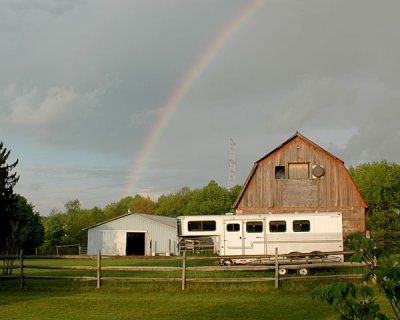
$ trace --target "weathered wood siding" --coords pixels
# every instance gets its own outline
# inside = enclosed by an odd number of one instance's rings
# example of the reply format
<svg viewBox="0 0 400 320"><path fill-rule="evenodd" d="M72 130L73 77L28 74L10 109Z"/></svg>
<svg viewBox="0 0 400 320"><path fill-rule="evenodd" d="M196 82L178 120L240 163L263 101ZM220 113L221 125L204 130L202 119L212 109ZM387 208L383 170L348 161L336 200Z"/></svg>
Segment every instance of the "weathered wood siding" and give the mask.
<svg viewBox="0 0 400 320"><path fill-rule="evenodd" d="M361 232L365 231L365 204L342 161L336 158L321 148L297 135L290 141L284 145L256 163L255 167L235 208L238 214L253 213L278 212L314 212L341 211L343 215L343 226L345 235L357 231ZM312 165L322 165L325 170L323 178L313 178L312 171ZM275 166L285 166L285 179L275 179ZM308 177L304 178L304 164L308 164Z"/></svg>

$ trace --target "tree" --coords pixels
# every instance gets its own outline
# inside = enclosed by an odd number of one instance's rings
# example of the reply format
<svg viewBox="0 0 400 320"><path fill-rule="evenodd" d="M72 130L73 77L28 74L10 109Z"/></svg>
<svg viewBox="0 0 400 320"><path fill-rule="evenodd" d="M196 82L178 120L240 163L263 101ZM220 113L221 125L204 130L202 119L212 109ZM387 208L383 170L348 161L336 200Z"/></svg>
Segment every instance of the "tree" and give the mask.
<svg viewBox="0 0 400 320"><path fill-rule="evenodd" d="M14 194L12 200L12 204L10 210L12 210L11 214L8 217L7 225L9 228L3 236L4 238L4 254L14 254L21 250L28 251L36 248L42 244L44 239L44 230L39 213L35 212L34 211L32 204L28 203L24 197L18 194ZM3 268L3 274L11 274L14 258L11 257L4 259L5 270Z"/></svg>
<svg viewBox="0 0 400 320"><path fill-rule="evenodd" d="M176 217L180 215L185 215L187 212L187 206L190 201L193 192L187 187L183 187L174 194L165 195L161 195L157 200L155 212L160 215L163 215L172 217Z"/></svg>
<svg viewBox="0 0 400 320"><path fill-rule="evenodd" d="M107 220L127 213L131 206L134 200L132 196L126 196L118 201L118 202L107 205L104 209L104 214Z"/></svg>
<svg viewBox="0 0 400 320"><path fill-rule="evenodd" d="M55 214L49 216L46 220L45 225L45 239L44 248L46 252L53 252L53 248L57 245L58 245L62 243L62 239L64 235L64 227L61 221L59 216Z"/></svg>
<svg viewBox="0 0 400 320"><path fill-rule="evenodd" d="M44 230L38 213L34 211L33 206L22 196L14 193L14 187L20 178L13 171L18 163L18 159L11 164L6 164L10 155L10 150L7 150L1 141L0 146L0 253L15 253L20 249L35 248L43 242Z"/></svg>
<svg viewBox="0 0 400 320"><path fill-rule="evenodd" d="M0 142L0 252L5 253L9 251L6 241L9 238L12 231L11 218L15 204L14 193L13 189L17 182L18 182L19 178L15 172L12 172L18 163L18 160L11 164L7 164L8 159L10 154L10 150L8 150L4 147L3 142Z"/></svg>
<svg viewBox="0 0 400 320"><path fill-rule="evenodd" d="M45 241L43 247L41 248L43 252L54 254L56 245L68 245L87 244L87 231L82 230L85 228L105 220L104 211L98 207L94 207L90 209L82 209L80 201L78 199L74 199L67 202L64 206L66 210L65 213L54 208L49 217L44 218L45 232ZM76 254L76 248L68 248L63 250L64 253Z"/></svg>
<svg viewBox="0 0 400 320"><path fill-rule="evenodd" d="M44 237L44 230L39 213L35 212L32 205L22 196L18 194L14 194L12 200L12 216L10 213L8 222L9 228L4 236L5 244L5 253L17 253L21 248L25 251L35 249L43 243Z"/></svg>
<svg viewBox="0 0 400 320"><path fill-rule="evenodd" d="M395 182L397 183L392 183L384 186L379 189L380 195L381 193L382 198L387 197L392 201L393 201L395 207L399 210L400 208L400 182Z"/></svg>
<svg viewBox="0 0 400 320"><path fill-rule="evenodd" d="M155 211L155 205L153 201L148 197L143 197L137 194L133 199L133 200L130 206L130 211L133 212L144 213L153 214Z"/></svg>
<svg viewBox="0 0 400 320"><path fill-rule="evenodd" d="M383 187L400 182L400 165L396 163L390 163L383 159L382 161L362 164L355 167L350 167L349 172L351 176L368 205L370 210L385 210L393 208L394 202L392 199L386 198L382 198L379 192Z"/></svg>
<svg viewBox="0 0 400 320"><path fill-rule="evenodd" d="M190 200L187 206L187 213L192 215L205 214L223 214L227 212L231 209L231 200L228 191L224 188L219 186L216 182L212 180L209 184L201 189L197 189L193 192Z"/></svg>
<svg viewBox="0 0 400 320"><path fill-rule="evenodd" d="M67 211L68 214L74 213L78 213L81 209L81 204L79 200L77 199L72 199L74 200L69 200L64 206Z"/></svg>
<svg viewBox="0 0 400 320"><path fill-rule="evenodd" d="M233 204L240 192L242 188L240 185L236 185L229 190L220 186L215 181L211 180L208 185L200 189L191 190L190 188L184 187L177 191L178 192L166 195L162 195L157 199L155 212L160 215L164 215L174 217L182 215L209 214L223 214L230 211Z"/></svg>
<svg viewBox="0 0 400 320"><path fill-rule="evenodd" d="M229 189L229 195L231 202L231 206L233 206L243 187L240 185L236 185Z"/></svg>
<svg viewBox="0 0 400 320"><path fill-rule="evenodd" d="M35 212L32 204L28 203L27 199L17 193L14 197L16 205L15 206L15 212L14 216L12 220L13 229L12 238L14 242L14 246L12 247L12 251L20 249L27 250L36 248L42 244L44 240L44 227L41 221L41 218L38 212Z"/></svg>
<svg viewBox="0 0 400 320"><path fill-rule="evenodd" d="M101 222L105 220L105 216L104 211L100 208L96 206L91 209L89 209L89 214L91 218L91 223L89 224L93 225L97 223ZM87 227L86 225L85 227Z"/></svg>
<svg viewBox="0 0 400 320"><path fill-rule="evenodd" d="M371 237L377 241L379 245L383 245L387 248L399 247L397 240L400 236L400 223L399 208L397 200L400 199L400 192L396 187L400 182L400 165L384 161L362 164L354 168L350 167L349 172L363 197L369 207L367 217L367 227L371 232Z"/></svg>
<svg viewBox="0 0 400 320"><path fill-rule="evenodd" d="M391 307L396 319L400 319L400 269L397 262L392 261L385 251L380 251L376 244L373 240L363 237L359 234L354 234L349 237L349 244L356 251L349 261L356 262L363 262L367 265L369 270L364 276L362 285L357 286L352 283L341 282L327 287L318 287L313 290L312 297L315 300L325 301L334 307L335 311L340 314L340 319L388 319L390 318L380 312L380 307L374 297L376 286L383 292Z"/></svg>
<svg viewBox="0 0 400 320"><path fill-rule="evenodd" d="M63 239L63 243L68 245L83 244L87 244L87 231L81 230L85 227L91 225L92 219L91 220L90 210L81 209L81 205L79 199L75 199L69 201L65 204L66 212L63 217L62 222L64 226L65 234Z"/></svg>

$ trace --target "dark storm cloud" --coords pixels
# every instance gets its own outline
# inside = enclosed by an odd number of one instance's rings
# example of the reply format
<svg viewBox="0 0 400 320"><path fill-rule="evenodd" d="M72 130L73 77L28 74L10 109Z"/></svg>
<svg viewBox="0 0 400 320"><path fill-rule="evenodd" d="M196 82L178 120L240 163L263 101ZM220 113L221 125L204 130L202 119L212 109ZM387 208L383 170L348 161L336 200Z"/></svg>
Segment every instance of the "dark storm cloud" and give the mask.
<svg viewBox="0 0 400 320"><path fill-rule="evenodd" d="M170 1L46 0L2 0L0 8L0 48L2 55L0 81L0 134L24 162L21 169L26 175L20 188L28 190L30 185L41 185L41 191L30 195L43 208L58 206L67 200L81 196L84 205L104 204L123 196L124 186L151 129L158 120L169 98L198 58L233 19L241 15L246 4L242 1ZM261 6L234 30L191 85L162 132L146 162L136 189L130 192L155 196L174 191L183 186L200 187L213 178L225 186L228 176L229 138L236 140L237 181L242 184L253 163L299 130L303 134L340 158L348 165L383 159L399 162L400 131L396 121L399 117L400 53L400 1L279 0L275 1L260 1ZM55 202L46 193L46 188L54 188L52 177L56 176L60 191ZM114 180L94 168L99 167L119 168ZM48 174L26 170L26 168L48 168ZM88 178L87 193L83 192L85 178ZM58 176L51 168L59 168ZM68 168L75 168L73 175Z"/></svg>

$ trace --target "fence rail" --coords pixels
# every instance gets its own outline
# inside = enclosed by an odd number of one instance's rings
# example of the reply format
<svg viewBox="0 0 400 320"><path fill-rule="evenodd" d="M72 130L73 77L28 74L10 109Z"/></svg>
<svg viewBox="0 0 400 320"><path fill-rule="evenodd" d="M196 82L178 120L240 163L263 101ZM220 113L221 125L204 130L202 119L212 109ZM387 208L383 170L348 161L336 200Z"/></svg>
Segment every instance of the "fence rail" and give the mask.
<svg viewBox="0 0 400 320"><path fill-rule="evenodd" d="M227 266L223 265L213 266L187 266L187 260L220 260L222 257L198 257L187 256L185 251L182 256L164 257L165 260L181 260L183 264L179 267L161 266L102 266L102 259L104 259L99 251L97 257L87 257L98 261L96 266L73 266L37 265L28 263L29 259L37 259L37 256L24 256L21 250L20 256L0 256L0 259L19 259L19 264L0 266L0 269L19 269L19 275L6 275L0 276L0 279L20 279L20 286L23 287L25 279L60 279L84 281L96 281L97 285L96 287L100 289L102 281L158 282L181 282L184 291L187 283L208 283L213 282L217 283L271 282L275 282L275 288L278 289L280 281L288 281L354 279L362 279L362 274L346 274L311 276L295 276L287 277L279 274L279 270L285 269L289 270L299 270L303 268L322 268L355 267L366 266L361 263L339 262L324 262L320 259L316 259L312 260L311 254L279 255L277 250L275 256L252 256L251 258L264 262L258 265L247 265ZM225 277L221 278L211 277L187 277L188 271L206 272L227 271L267 271L270 270L275 270L274 276L268 277ZM101 273L105 271L130 271L153 272L181 272L181 277L156 277L106 276ZM26 269L59 270L88 271L96 271L96 275L29 275ZM354 253L352 252L331 252L325 254L329 255L334 254L338 254L345 255ZM224 257L224 259L231 259L239 257Z"/></svg>

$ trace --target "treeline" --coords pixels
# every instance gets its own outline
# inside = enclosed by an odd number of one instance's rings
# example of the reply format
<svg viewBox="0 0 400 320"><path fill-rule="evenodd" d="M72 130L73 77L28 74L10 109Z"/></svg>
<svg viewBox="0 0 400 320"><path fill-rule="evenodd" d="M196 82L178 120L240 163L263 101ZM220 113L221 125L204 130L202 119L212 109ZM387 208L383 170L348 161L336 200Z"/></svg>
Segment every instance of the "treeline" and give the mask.
<svg viewBox="0 0 400 320"><path fill-rule="evenodd" d="M64 211L54 209L48 217L41 217L27 199L20 195L14 193L14 187L18 181L19 177L14 171L18 161L9 164L8 159L10 152L0 142L0 253L14 253L20 249L31 250L40 246L40 253L54 253L56 245L75 244L87 244L87 232L82 229L130 212L135 212L162 215L173 217L181 215L214 214L223 214L232 210L232 206L242 187L238 185L229 190L219 185L214 181L210 181L207 185L199 189L181 188L177 192L161 196L155 201L140 195L124 197L117 202L108 204L104 208L96 207L88 209L82 208L79 199L70 200L66 203ZM367 228L371 233L371 237L383 246L389 249L400 247L398 243L400 236L400 164L383 161L368 163L349 168L349 172L369 207L367 214Z"/></svg>
<svg viewBox="0 0 400 320"><path fill-rule="evenodd" d="M68 201L65 205L65 212L53 211L48 218L44 218L45 234L45 248L47 252L57 244L69 244L78 243L85 244L87 240L87 233L82 228L119 216L128 212L136 212L169 216L174 217L181 215L214 214L222 214L232 211L232 206L243 186L238 185L229 190L220 186L214 181L210 181L208 185L194 190L184 187L174 193L160 196L157 201L153 201L148 197L137 195L133 197L129 196L123 198L102 208L82 209L79 200ZM400 249L400 165L383 160L378 162L368 163L349 168L349 173L360 191L368 206L367 217L367 228L376 242L387 249Z"/></svg>

